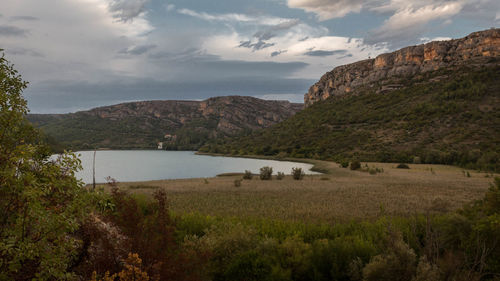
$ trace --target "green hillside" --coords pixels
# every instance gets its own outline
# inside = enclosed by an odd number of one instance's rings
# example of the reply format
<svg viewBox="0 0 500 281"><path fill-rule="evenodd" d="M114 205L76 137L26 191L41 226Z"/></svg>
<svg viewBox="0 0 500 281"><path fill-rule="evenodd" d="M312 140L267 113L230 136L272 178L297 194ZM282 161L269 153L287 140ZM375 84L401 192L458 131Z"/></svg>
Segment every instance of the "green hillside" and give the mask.
<svg viewBox="0 0 500 281"><path fill-rule="evenodd" d="M459 68L442 69L405 79L400 77L396 83L403 81L404 88L386 93L377 93L374 89L380 87L360 88L352 94L335 97L316 103L283 122L274 126L242 137L219 140L206 145L199 150L206 152L242 155L272 155L282 157L301 157L340 161L346 161L356 158L363 161L438 163L460 165L466 167L500 171L500 72L499 59L492 59L487 67L471 67L463 66ZM387 84L392 82L386 80L379 83Z"/></svg>

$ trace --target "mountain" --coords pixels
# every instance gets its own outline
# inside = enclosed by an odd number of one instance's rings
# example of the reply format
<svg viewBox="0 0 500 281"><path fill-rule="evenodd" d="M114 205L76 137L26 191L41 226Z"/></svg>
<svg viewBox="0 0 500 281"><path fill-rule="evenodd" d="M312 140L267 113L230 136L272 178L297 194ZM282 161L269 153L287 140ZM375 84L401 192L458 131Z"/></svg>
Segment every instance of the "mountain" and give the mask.
<svg viewBox="0 0 500 281"><path fill-rule="evenodd" d="M355 158L365 161L403 162L455 164L466 167L500 171L500 29L495 29L471 34L463 39L433 43L407 48L366 61L339 67L324 75L305 95L306 108L284 122L246 136L225 139L203 146L200 151L228 154L243 154L272 155L280 157L302 157L341 161L348 161ZM438 54L431 60L411 59L410 50L429 50L429 46L453 46L428 52ZM382 58L393 63L377 66Z"/></svg>
<svg viewBox="0 0 500 281"><path fill-rule="evenodd" d="M211 98L203 101L178 101L172 100L131 102L67 114L29 114L28 119L50 137L67 149L85 149L98 148L121 149L144 148L156 148L159 142L163 142L163 147L169 149L196 149L204 144L207 140L225 136L232 136L273 125L290 117L303 108L303 104L296 104L285 101L273 101L241 96L227 96Z"/></svg>
<svg viewBox="0 0 500 281"><path fill-rule="evenodd" d="M380 92L397 89L403 86L399 82L416 75L446 67L460 66L465 64L481 66L488 63L489 59L500 56L500 29L492 29L484 31L475 32L463 38L454 40L432 42L425 44L403 48L394 52L380 55L373 59L369 59L338 67L322 76L320 80L312 86L304 97L305 105L308 106L319 100L324 100L331 96L337 96L352 93L362 86L369 86Z"/></svg>

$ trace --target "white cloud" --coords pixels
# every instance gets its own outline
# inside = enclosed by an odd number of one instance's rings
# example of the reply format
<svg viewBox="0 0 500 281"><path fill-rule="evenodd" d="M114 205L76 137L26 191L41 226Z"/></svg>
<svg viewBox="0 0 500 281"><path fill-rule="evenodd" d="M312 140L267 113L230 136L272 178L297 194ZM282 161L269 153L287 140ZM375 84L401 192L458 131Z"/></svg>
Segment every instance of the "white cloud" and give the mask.
<svg viewBox="0 0 500 281"><path fill-rule="evenodd" d="M380 27L374 30L368 38L368 43L391 42L400 42L404 44L406 39L412 39L424 31L428 23L435 20L447 20L451 17L458 14L461 10L463 8L464 2L460 1L450 1L437 4L432 4L416 7L411 4L403 8L397 9L393 15L386 20L384 22ZM394 2L393 8L397 8L403 1L399 0ZM386 10L388 7L384 7Z"/></svg>
<svg viewBox="0 0 500 281"><path fill-rule="evenodd" d="M266 16L253 16L244 14L234 13L216 14L212 14L204 12L197 12L193 10L187 9L178 9L177 12L181 14L197 18L208 21L232 22L235 23L247 23L265 25L277 25L285 23L295 19Z"/></svg>
<svg viewBox="0 0 500 281"><path fill-rule="evenodd" d="M288 0L288 7L293 8L303 9L307 12L311 12L316 14L319 20L325 20L342 17L350 13L359 13L363 6L363 0Z"/></svg>

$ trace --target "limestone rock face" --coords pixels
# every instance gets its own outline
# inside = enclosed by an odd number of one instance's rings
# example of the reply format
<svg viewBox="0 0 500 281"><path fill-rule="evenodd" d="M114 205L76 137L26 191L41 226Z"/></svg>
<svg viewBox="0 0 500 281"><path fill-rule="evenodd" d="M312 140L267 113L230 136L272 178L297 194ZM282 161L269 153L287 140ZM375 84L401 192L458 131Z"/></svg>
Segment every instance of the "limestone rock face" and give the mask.
<svg viewBox="0 0 500 281"><path fill-rule="evenodd" d="M322 76L320 80L312 86L304 97L305 106L309 106L315 102L333 96L343 95L352 91L358 86L373 85L379 80L395 77L406 77L429 71L436 70L443 67L465 64L480 65L487 63L489 58L500 56L500 29L491 29L485 31L475 32L461 39L445 41L436 41L421 45L406 47L391 53L382 54L373 59L364 60L351 64L340 66Z"/></svg>

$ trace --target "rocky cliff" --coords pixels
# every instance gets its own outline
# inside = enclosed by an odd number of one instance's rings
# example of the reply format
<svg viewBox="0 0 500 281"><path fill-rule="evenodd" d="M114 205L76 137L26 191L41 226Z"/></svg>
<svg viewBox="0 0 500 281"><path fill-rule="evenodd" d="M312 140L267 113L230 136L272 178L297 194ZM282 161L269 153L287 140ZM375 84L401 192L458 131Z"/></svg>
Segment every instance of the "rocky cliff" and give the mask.
<svg viewBox="0 0 500 281"><path fill-rule="evenodd" d="M452 67L462 65L486 65L491 58L500 56L500 29L491 29L485 31L475 32L461 39L445 41L437 41L415 46L406 47L397 51L380 55L375 58L337 67L331 71L322 76L320 80L311 87L304 98L305 106L310 105L317 101L326 99L331 96L337 96L349 93L361 86L376 87L379 92L394 90L402 87L397 80L417 75L426 72L436 70L443 67Z"/></svg>
<svg viewBox="0 0 500 281"><path fill-rule="evenodd" d="M104 148L147 148L156 147L158 142L163 142L166 147L174 149L195 149L209 139L219 136L229 136L252 130L269 127L290 117L303 108L303 104L297 104L286 101L273 101L241 96L214 97L203 101L181 101L175 100L134 102L96 108L91 110L68 114L30 114L28 119L43 130L50 136L67 147L74 149L91 148L95 147Z"/></svg>

